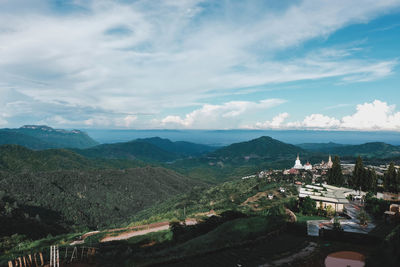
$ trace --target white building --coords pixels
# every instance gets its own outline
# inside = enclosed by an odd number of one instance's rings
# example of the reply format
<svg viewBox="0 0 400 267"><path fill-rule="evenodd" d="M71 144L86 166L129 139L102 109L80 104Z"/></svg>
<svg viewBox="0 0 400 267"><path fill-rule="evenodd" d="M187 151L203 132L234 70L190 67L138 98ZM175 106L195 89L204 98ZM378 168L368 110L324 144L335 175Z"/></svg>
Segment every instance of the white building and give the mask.
<svg viewBox="0 0 400 267"><path fill-rule="evenodd" d="M357 194L357 192L351 189L341 187L337 187L325 184L319 185L307 185L304 187L300 187L299 198L304 198L308 196L312 199L316 201L316 207L318 208L322 202L322 208L327 208L325 207L331 206L334 210L338 212L342 212L344 205L350 202L345 198L351 194Z"/></svg>
<svg viewBox="0 0 400 267"><path fill-rule="evenodd" d="M302 165L300 160L299 158L299 154L298 154L296 159L295 164L293 168L296 169L303 169L303 165Z"/></svg>
<svg viewBox="0 0 400 267"><path fill-rule="evenodd" d="M308 162L303 166L304 170L312 170L312 165Z"/></svg>

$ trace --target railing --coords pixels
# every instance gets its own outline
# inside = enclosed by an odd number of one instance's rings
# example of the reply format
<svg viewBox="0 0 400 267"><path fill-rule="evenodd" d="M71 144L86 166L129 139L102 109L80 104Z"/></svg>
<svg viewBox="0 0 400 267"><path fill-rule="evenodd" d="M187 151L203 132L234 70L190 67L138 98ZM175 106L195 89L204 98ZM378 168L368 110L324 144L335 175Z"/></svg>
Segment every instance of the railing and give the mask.
<svg viewBox="0 0 400 267"><path fill-rule="evenodd" d="M50 249L19 257L15 259L8 262L8 267L42 267L46 265L50 265L52 267L58 267L62 264L66 264L74 262L84 262L93 263L95 259L95 255L98 249L94 247L80 246L67 246L61 247L57 246L50 246ZM46 256L49 255L49 257Z"/></svg>

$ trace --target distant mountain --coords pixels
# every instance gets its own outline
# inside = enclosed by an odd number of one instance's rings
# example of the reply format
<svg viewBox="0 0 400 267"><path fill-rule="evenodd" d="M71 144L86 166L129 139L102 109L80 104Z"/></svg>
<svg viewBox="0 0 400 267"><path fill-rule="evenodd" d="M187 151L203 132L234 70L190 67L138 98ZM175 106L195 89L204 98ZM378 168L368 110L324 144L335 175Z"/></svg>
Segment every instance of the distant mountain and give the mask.
<svg viewBox="0 0 400 267"><path fill-rule="evenodd" d="M250 141L232 144L217 150L209 154L210 157L213 157L229 159L237 159L241 158L243 159L260 158L278 160L284 158L284 159L291 158L295 157L297 153L306 153L303 149L299 147L279 141L270 137L265 136L258 138Z"/></svg>
<svg viewBox="0 0 400 267"><path fill-rule="evenodd" d="M295 145L305 150L313 151L317 151L322 152L329 153L332 149L345 146L346 145L330 142L328 143L305 143Z"/></svg>
<svg viewBox="0 0 400 267"><path fill-rule="evenodd" d="M374 158L379 159L400 157L400 146L396 146L388 144L381 142L373 142L357 145L346 145L334 143L330 142L331 143L309 143L299 144L298 146L303 148L303 149L315 152L319 152L327 154L335 154L340 156L344 156L353 157L360 156L366 158Z"/></svg>
<svg viewBox="0 0 400 267"><path fill-rule="evenodd" d="M369 158L394 158L400 156L400 146L395 146L381 142L370 142L372 143L367 143L359 145L349 145L332 148L330 153L335 154L342 156L359 156Z"/></svg>
<svg viewBox="0 0 400 267"><path fill-rule="evenodd" d="M190 143L192 142L179 141L173 142L168 139L164 139L159 137L153 137L151 138L137 139L136 141L146 142L154 145L163 150L177 155L186 156L198 156L207 153L212 152L218 148L210 146L200 144Z"/></svg>
<svg viewBox="0 0 400 267"><path fill-rule="evenodd" d="M162 162L171 161L180 158L178 154L168 152L162 149L157 146L147 142L140 141L134 140L134 141L118 143L110 144L103 144L90 148L84 149L80 149L73 150L76 152L84 156L92 158L124 159L137 159L147 161L157 161Z"/></svg>
<svg viewBox="0 0 400 267"><path fill-rule="evenodd" d="M147 161L166 162L191 156L197 156L215 150L215 148L209 146L180 141L177 142L173 142L168 139L164 139L157 137L152 138L138 139L129 142L125 142L109 144L103 144L93 147L85 149L75 149L76 152L84 156L92 158L130 159L137 159Z"/></svg>
<svg viewBox="0 0 400 267"><path fill-rule="evenodd" d="M37 150L49 148L52 148L56 145L48 143L38 138L34 137L24 134L18 132L1 129L0 132L0 145L9 144L21 145L22 146Z"/></svg>
<svg viewBox="0 0 400 267"><path fill-rule="evenodd" d="M42 149L57 148L87 148L99 144L83 132L78 130L73 130L69 131L60 129L54 129L48 126L26 125L16 129L0 129L0 144L12 144L21 145L29 148L38 150Z"/></svg>

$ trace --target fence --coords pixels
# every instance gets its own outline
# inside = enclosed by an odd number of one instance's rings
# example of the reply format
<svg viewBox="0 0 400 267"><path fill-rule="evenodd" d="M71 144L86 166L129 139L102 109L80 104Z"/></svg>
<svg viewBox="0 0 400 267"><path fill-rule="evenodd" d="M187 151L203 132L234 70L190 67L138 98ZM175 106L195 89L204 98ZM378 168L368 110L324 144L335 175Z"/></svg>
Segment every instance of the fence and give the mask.
<svg viewBox="0 0 400 267"><path fill-rule="evenodd" d="M22 256L8 262L8 267L42 267L46 265L53 267L58 267L62 264L66 264L74 262L84 262L93 263L95 259L95 255L98 249L93 247L79 246L81 247L73 246L74 247L68 246L61 247L57 246L51 246L49 250L45 250L41 252L39 252Z"/></svg>

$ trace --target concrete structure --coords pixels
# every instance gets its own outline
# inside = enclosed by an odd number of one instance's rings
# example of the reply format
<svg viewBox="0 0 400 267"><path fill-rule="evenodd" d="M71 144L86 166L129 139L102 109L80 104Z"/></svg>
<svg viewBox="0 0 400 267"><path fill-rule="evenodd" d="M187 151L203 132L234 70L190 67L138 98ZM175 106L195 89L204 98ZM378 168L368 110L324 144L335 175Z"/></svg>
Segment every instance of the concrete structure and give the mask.
<svg viewBox="0 0 400 267"><path fill-rule="evenodd" d="M342 212L344 205L349 204L349 201L345 198L351 194L358 194L354 190L341 187L337 187L325 184L318 185L307 185L304 187L300 187L299 198L304 198L308 196L312 199L316 201L317 208L318 206L319 208L322 202L322 208L326 208L330 206L337 212Z"/></svg>
<svg viewBox="0 0 400 267"><path fill-rule="evenodd" d="M400 201L400 193L394 193L386 192L380 193L378 192L376 197L379 199L381 199L389 201L396 201L396 202Z"/></svg>

